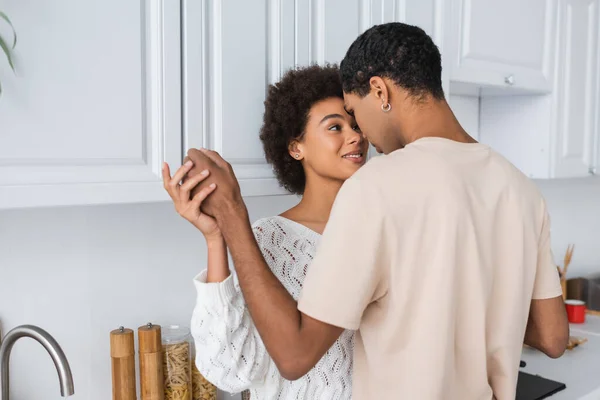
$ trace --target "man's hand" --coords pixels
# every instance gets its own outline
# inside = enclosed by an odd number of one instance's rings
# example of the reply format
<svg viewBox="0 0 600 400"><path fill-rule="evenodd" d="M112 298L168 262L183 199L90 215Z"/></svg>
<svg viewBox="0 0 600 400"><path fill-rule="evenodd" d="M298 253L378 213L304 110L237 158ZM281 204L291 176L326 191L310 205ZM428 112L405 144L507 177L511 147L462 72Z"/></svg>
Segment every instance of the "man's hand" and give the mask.
<svg viewBox="0 0 600 400"><path fill-rule="evenodd" d="M202 212L215 217L220 228L233 216L247 219L247 211L241 193L239 185L232 168L217 152L204 149L189 149L184 162L190 159L193 163L193 167L187 174L185 179L190 179L205 170L210 172L210 176L194 188L191 192L192 198L203 189L214 183L216 184L216 189L202 204Z"/></svg>

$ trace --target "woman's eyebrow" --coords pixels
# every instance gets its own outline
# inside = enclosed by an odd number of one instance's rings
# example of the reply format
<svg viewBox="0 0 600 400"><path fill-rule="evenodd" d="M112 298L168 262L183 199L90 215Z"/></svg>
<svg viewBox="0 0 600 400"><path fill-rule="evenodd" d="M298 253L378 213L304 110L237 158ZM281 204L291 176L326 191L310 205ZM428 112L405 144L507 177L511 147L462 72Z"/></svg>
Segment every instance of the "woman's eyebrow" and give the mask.
<svg viewBox="0 0 600 400"><path fill-rule="evenodd" d="M330 114L328 115L327 115L321 120L319 124L321 124L325 122L327 120L334 118L339 118L343 119L344 117L342 115L338 114Z"/></svg>

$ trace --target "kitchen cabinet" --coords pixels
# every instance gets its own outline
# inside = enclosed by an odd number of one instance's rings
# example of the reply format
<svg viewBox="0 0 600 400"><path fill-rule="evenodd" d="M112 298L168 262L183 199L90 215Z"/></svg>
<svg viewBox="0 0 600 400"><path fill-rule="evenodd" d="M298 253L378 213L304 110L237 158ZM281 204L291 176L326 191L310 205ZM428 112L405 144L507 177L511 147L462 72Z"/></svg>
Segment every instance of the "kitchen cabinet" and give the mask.
<svg viewBox="0 0 600 400"><path fill-rule="evenodd" d="M0 75L5 90L0 100L0 209L10 208L168 201L159 176L163 160L177 168L187 147L202 147L218 150L233 166L245 196L284 194L264 158L259 136L267 85L276 82L286 70L298 65L338 63L355 37L374 24L399 20L422 27L434 40L443 54L443 86L448 99L464 90L480 102L470 102L461 120L471 122L471 132L479 131L481 140L492 145L533 178L583 176L595 170L600 151L598 109L600 105L599 0L533 0L528 2L480 0L310 0L299 2L276 0L181 1L149 0L119 6L119 13L111 13L111 8L72 0L51 7L41 0L7 3L3 9L11 16L20 36L16 53L17 75L10 73L4 60L0 60ZM505 92L521 96L485 96Z"/></svg>
<svg viewBox="0 0 600 400"><path fill-rule="evenodd" d="M25 2L4 2L3 9L13 20L19 39L15 54L17 72L14 76L0 56L0 74L4 90L0 102L0 208L154 201L166 198L160 183L161 162L166 161L176 166L181 161L180 52L180 2L160 0L83 2L76 0L57 2L32 0Z"/></svg>
<svg viewBox="0 0 600 400"><path fill-rule="evenodd" d="M551 134L555 137L553 160L554 176L558 178L563 177L585 176L589 173L595 173L598 163L598 146L600 142L600 120L599 116L600 104L600 0L559 0L559 25L557 40L560 55L554 97L554 116Z"/></svg>
<svg viewBox="0 0 600 400"><path fill-rule="evenodd" d="M447 54L447 61L454 94L476 95L481 87L488 94L508 94L516 92L531 93L549 93L552 89L552 77L553 37L556 25L556 0L503 0L450 0L445 14L447 21L445 25L447 40L443 49Z"/></svg>
<svg viewBox="0 0 600 400"><path fill-rule="evenodd" d="M184 149L203 146L219 151L233 166L245 196L274 195L283 193L264 158L259 136L267 84L276 82L286 70L296 65L338 63L356 36L374 24L392 21L404 21L421 26L440 43L443 37L441 11L442 4L433 0L310 0L299 2L276 0L177 1L145 0L124 5L114 0L101 5L71 0L51 6L40 0L5 4L3 10L12 17L19 34L19 44L15 52L18 74L11 76L5 64L0 64L0 76L5 90L0 102L0 209L32 207L149 202L169 200L160 180L161 163L166 161L175 168L180 165Z"/></svg>
<svg viewBox="0 0 600 400"><path fill-rule="evenodd" d="M520 169L532 178L568 178L581 177L596 173L600 141L600 120L598 111L600 107L600 0L559 0L558 5L558 23L554 38L556 45L554 88L553 94L540 96L516 96L508 98L486 96L480 99L480 133L482 141L489 144L504 155Z"/></svg>

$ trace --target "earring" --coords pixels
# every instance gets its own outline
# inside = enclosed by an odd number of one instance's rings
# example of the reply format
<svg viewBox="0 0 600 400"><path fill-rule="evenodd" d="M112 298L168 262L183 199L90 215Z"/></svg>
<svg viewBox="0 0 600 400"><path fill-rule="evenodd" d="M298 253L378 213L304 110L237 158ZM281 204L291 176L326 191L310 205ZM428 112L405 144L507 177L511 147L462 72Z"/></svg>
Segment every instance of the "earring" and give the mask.
<svg viewBox="0 0 600 400"><path fill-rule="evenodd" d="M391 109L391 104L388 102L387 104L383 104L382 102L381 108L384 113L386 113L390 111Z"/></svg>
<svg viewBox="0 0 600 400"><path fill-rule="evenodd" d="M301 156L299 154L295 154L295 158L297 159Z"/></svg>

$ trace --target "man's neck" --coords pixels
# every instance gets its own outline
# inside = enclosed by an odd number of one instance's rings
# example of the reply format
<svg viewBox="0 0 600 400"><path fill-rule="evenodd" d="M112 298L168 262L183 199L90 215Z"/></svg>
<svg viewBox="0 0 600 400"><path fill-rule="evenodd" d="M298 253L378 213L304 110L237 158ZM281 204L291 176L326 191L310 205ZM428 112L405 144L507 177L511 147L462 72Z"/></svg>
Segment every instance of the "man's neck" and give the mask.
<svg viewBox="0 0 600 400"><path fill-rule="evenodd" d="M454 115L448 104L445 100L432 100L422 105L415 105L410 118L404 118L399 122L401 125L405 143L406 145L424 137L438 137L465 143L474 143L476 142L462 127Z"/></svg>

